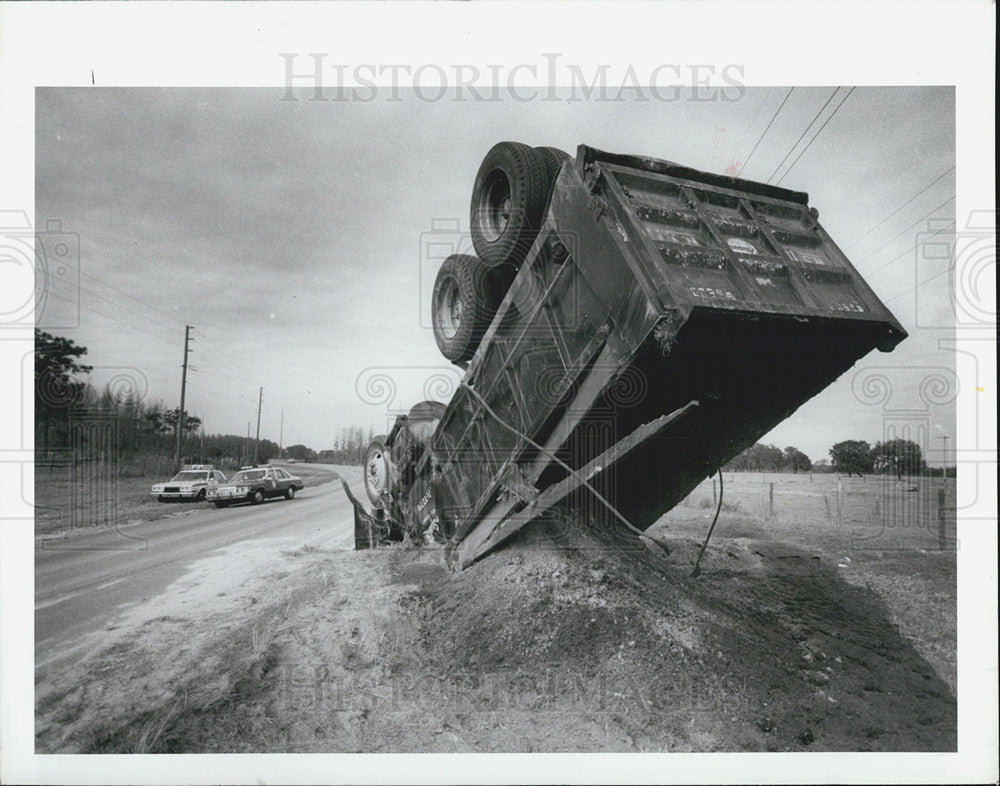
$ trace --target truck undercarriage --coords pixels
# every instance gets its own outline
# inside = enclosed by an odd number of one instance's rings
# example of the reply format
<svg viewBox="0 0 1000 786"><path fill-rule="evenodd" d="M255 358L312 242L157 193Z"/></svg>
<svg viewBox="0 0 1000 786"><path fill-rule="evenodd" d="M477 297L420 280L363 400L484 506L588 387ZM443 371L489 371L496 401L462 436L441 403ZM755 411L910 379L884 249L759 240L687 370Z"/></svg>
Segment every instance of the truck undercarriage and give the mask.
<svg viewBox="0 0 1000 786"><path fill-rule="evenodd" d="M600 525L641 533L705 479L826 387L871 350L891 351L907 335L819 224L804 193L697 171L665 161L606 153L581 145L574 159L560 151L503 142L489 151L477 176L472 199L472 235L477 254L451 256L439 271L432 304L435 335L442 353L466 372L450 403L421 402L368 448L363 476L371 512L343 484L355 507L357 549L406 537L444 542L453 567L466 567L576 492L596 500Z"/></svg>

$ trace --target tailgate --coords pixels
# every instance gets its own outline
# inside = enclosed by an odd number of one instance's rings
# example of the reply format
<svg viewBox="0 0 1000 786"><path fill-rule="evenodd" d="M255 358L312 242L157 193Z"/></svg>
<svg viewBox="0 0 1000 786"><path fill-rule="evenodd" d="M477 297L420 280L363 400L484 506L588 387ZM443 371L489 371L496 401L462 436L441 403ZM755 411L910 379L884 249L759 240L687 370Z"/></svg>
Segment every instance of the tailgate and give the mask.
<svg viewBox="0 0 1000 786"><path fill-rule="evenodd" d="M806 194L751 181L710 174L655 159L609 154L581 145L576 161L586 182L607 201L615 220L619 242L636 255L663 301L683 305L816 317L856 319L886 323L886 333L878 348L888 351L907 335L818 222L818 213L809 207Z"/></svg>

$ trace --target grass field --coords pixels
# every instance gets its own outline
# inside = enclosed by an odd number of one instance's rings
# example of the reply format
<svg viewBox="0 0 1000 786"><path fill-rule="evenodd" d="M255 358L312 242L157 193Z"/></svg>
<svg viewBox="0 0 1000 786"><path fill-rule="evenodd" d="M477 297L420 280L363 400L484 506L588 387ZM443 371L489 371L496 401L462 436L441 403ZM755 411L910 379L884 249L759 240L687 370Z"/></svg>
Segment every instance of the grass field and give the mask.
<svg viewBox="0 0 1000 786"><path fill-rule="evenodd" d="M945 492L947 545L953 549L955 532L954 517L948 512L955 507L955 479L920 477L897 479L893 476L847 477L833 474L727 473L723 475L724 512L742 514L766 525L769 533L828 550L851 552L932 549L939 548L939 492ZM703 482L665 521L690 520L689 509L696 506L714 514L718 482L714 479Z"/></svg>
<svg viewBox="0 0 1000 786"><path fill-rule="evenodd" d="M748 538L772 540L812 550L836 566L845 582L871 589L884 599L902 633L913 641L916 650L930 662L954 692L956 686L957 542L954 512L956 487L954 479L917 477L898 480L893 476L846 477L830 474L723 473L723 508L712 538ZM712 481L705 482L649 531L658 538L704 537L716 507ZM941 541L940 493L944 491L944 549Z"/></svg>

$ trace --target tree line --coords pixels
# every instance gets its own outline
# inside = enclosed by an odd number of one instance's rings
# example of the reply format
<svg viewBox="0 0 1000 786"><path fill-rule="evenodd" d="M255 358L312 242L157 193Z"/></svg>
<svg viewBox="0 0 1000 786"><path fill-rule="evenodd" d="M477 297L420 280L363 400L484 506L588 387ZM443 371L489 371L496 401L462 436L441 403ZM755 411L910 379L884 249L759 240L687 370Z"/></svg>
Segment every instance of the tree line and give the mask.
<svg viewBox="0 0 1000 786"><path fill-rule="evenodd" d="M724 469L732 471L764 471L777 472L781 471L802 472L809 472L812 468L812 461L801 451L793 446L789 446L782 450L774 445L757 443L743 451L725 465Z"/></svg>
<svg viewBox="0 0 1000 786"><path fill-rule="evenodd" d="M121 473L141 475L170 473L180 416L179 407L170 408L161 401L148 401L132 386L122 391L110 385L98 390L87 378L93 367L83 362L88 350L69 339L35 329L34 362L35 443L40 463L59 463L72 452L75 460L116 460ZM254 460L254 441L242 435L204 433L202 418L185 410L183 463L210 463L222 469L235 469ZM358 427L350 427L342 430L332 449L317 452L303 445L294 445L282 451L282 455L304 461L322 461L330 463L360 464L373 434ZM262 438L256 445L256 458L259 464L279 456L279 444Z"/></svg>
<svg viewBox="0 0 1000 786"><path fill-rule="evenodd" d="M283 455L288 458L293 458L299 461L336 464L355 465L362 463L368 446L374 437L372 428L365 430L357 426L343 428L335 439L332 448L316 451L302 444L293 445L284 449Z"/></svg>
<svg viewBox="0 0 1000 786"><path fill-rule="evenodd" d="M119 392L108 386L99 391L85 378L93 368L82 361L88 350L67 339L35 329L35 445L43 455L77 447L84 457L102 458L101 452L111 451L118 461L142 474L166 471L173 453L180 416L179 408L169 408L161 401L148 402L133 389ZM829 448L830 461L812 462L799 448L756 443L740 453L724 466L725 470L783 472L832 471L859 475L870 474L921 475L929 472L919 444L905 439L894 439L871 444L863 440L844 440ZM184 412L185 447L183 460L187 463L212 463L220 467L239 467L254 459L254 443L242 435L204 434L200 417ZM299 443L282 450L283 457L309 462L360 464L373 437L372 430L355 426L342 428L331 448L317 451ZM256 446L256 459L262 463L279 456L279 445L263 438ZM97 438L91 425L81 431L80 424L103 424L107 438Z"/></svg>
<svg viewBox="0 0 1000 786"><path fill-rule="evenodd" d="M831 466L835 471L862 476L866 474L894 474L899 479L906 476L930 474L919 444L910 440L897 438L878 442L873 446L863 440L847 440L835 444L830 448Z"/></svg>
<svg viewBox="0 0 1000 786"><path fill-rule="evenodd" d="M919 445L911 440L899 438L877 442L874 446L864 440L847 440L836 443L829 450L830 460L813 463L804 453L791 445L783 450L774 445L757 443L743 451L726 464L724 469L734 471L759 471L778 472L829 471L861 476L868 474L894 474L900 479L904 476L922 475L930 473Z"/></svg>

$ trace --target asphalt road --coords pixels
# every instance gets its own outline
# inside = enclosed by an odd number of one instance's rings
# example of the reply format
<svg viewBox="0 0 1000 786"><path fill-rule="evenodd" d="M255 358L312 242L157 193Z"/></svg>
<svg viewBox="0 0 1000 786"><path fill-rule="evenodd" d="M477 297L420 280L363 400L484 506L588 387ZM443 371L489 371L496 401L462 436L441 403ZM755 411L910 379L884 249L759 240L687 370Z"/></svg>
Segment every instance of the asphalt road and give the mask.
<svg viewBox="0 0 1000 786"><path fill-rule="evenodd" d="M291 502L280 498L255 506L248 505L219 509L209 504L174 503L175 515L118 529L76 533L55 541L37 541L35 551L35 654L36 668L71 656L79 639L108 625L124 607L140 603L160 593L188 572L192 564L221 550L243 542L265 540L276 550L294 549L306 545L348 549L353 547L353 511L337 480L302 490Z"/></svg>

